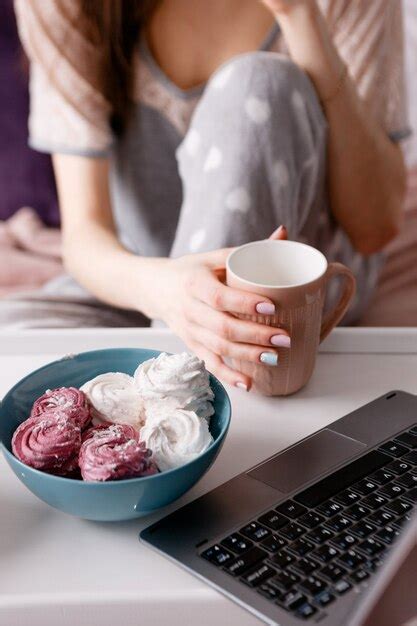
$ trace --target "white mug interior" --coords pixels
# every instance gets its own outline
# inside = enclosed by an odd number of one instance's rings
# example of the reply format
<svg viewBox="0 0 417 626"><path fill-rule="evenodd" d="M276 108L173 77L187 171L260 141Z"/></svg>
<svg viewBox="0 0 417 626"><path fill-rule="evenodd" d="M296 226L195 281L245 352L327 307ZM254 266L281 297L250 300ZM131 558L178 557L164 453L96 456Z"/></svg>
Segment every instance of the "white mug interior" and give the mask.
<svg viewBox="0 0 417 626"><path fill-rule="evenodd" d="M229 256L226 263L227 270L242 280L251 284L270 288L295 287L310 283L321 277L326 271L328 264L324 255L316 249L303 243L291 241L262 240L243 245L232 252Z"/></svg>

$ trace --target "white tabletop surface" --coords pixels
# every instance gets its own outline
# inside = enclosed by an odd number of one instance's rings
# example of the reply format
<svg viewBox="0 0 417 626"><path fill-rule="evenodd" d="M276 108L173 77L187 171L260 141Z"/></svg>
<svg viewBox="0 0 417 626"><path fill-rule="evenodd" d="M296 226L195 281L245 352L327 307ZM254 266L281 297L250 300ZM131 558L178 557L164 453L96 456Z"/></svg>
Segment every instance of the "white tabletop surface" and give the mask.
<svg viewBox="0 0 417 626"><path fill-rule="evenodd" d="M312 380L304 390L289 398L266 398L229 388L233 410L232 424L226 442L215 464L198 485L176 503L152 516L135 521L120 523L98 523L73 518L42 503L19 482L1 456L0 461L0 626L123 626L183 624L256 626L260 621L170 562L139 543L138 534L141 529L174 508L204 493L271 455L391 389L402 389L417 394L417 329L339 329L323 344ZM117 346L141 347L178 351L184 347L168 330L89 330L67 331L24 331L0 336L0 398L20 378L34 369L66 354L84 350Z"/></svg>

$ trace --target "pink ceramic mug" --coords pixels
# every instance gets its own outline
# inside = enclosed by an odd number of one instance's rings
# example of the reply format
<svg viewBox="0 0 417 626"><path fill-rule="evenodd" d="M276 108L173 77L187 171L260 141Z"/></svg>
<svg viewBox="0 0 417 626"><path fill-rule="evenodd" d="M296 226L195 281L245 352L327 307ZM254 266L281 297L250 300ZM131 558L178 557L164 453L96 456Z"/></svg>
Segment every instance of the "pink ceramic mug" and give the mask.
<svg viewBox="0 0 417 626"><path fill-rule="evenodd" d="M232 366L251 377L255 388L265 395L287 395L293 393L303 387L311 377L314 367L318 345L338 323L345 313L354 295L356 286L355 279L351 271L340 263L328 263L324 255L313 247L293 241L262 240L250 243L235 249L229 256L226 263L226 281L229 286L269 297L276 305L276 314L272 316L256 315L249 319L272 326L286 328L291 338L291 347L278 349L278 363L276 367L244 361L232 360ZM342 293L336 305L323 317L323 310L326 288L330 279L339 275L344 278Z"/></svg>

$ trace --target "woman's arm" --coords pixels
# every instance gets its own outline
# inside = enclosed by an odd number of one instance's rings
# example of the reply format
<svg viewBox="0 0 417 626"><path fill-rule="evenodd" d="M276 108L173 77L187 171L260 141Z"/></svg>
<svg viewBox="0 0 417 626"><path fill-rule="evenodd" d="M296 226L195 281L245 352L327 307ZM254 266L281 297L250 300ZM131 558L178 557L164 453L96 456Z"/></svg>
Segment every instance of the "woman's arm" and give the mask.
<svg viewBox="0 0 417 626"><path fill-rule="evenodd" d="M109 169L108 160L104 158L89 158L57 154L53 156L53 162L58 191L62 225L63 247L63 257L65 268L82 285L100 300L116 307L140 311L151 317L155 317L154 311L149 310L148 295L153 272L166 263L166 259L154 259L137 256L125 249L118 240L112 214L108 182L109 178Z"/></svg>
<svg viewBox="0 0 417 626"><path fill-rule="evenodd" d="M400 225L405 187L405 167L400 147L392 142L374 120L370 119L353 83L345 73L344 65L332 41L325 21L315 0L264 0L265 4L275 13L288 46L292 58L311 78L322 102L329 125L328 162L328 172L329 190L333 214L350 238L356 249L363 254L370 254L379 250L397 234Z"/></svg>
<svg viewBox="0 0 417 626"><path fill-rule="evenodd" d="M220 279L216 269L224 266L229 250L225 249L202 254L189 255L176 259L141 257L126 250L118 240L112 216L108 182L108 160L54 154L53 161L59 196L62 222L64 263L69 273L100 300L118 307L140 311L152 319L162 319L199 356L205 360L210 371L229 383L249 389L251 384L249 377L228 367L223 360L224 356L258 363L262 352L276 353L276 346L289 347L288 333L284 330L236 318L233 313L248 315L271 314L275 311L273 303L265 297L227 287ZM275 239L286 238L285 229L281 228L273 234Z"/></svg>

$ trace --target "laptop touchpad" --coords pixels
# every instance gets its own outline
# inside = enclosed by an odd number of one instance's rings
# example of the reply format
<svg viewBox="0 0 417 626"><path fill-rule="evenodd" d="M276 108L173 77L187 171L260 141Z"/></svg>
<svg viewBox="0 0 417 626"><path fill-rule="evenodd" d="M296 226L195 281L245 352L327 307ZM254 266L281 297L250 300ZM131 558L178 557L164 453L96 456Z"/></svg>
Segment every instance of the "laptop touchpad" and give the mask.
<svg viewBox="0 0 417 626"><path fill-rule="evenodd" d="M275 457L254 468L248 475L264 483L285 493L290 492L302 486L346 461L367 447L366 444L328 429L325 429L295 445L287 451L279 454Z"/></svg>

